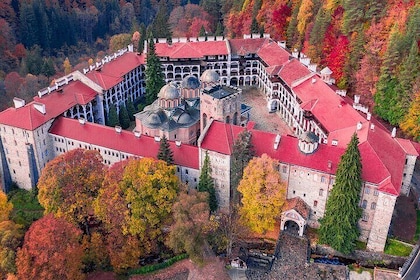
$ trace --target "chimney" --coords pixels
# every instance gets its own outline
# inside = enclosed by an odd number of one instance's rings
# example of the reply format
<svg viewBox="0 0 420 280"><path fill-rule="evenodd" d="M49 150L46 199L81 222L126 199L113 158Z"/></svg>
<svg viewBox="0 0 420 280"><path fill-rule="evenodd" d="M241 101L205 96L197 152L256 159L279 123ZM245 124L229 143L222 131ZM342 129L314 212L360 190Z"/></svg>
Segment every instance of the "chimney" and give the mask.
<svg viewBox="0 0 420 280"><path fill-rule="evenodd" d="M134 133L134 134L136 138L140 138L141 134L139 131L135 130Z"/></svg>
<svg viewBox="0 0 420 280"><path fill-rule="evenodd" d="M354 95L354 102L355 104L359 104L360 100L360 95Z"/></svg>
<svg viewBox="0 0 420 280"><path fill-rule="evenodd" d="M25 106L25 100L22 99L17 97L15 97L13 98L14 106L17 109L22 107Z"/></svg>
<svg viewBox="0 0 420 280"><path fill-rule="evenodd" d="M33 103L35 109L41 113L45 115L46 113L46 109L45 104L40 103L36 102Z"/></svg>
<svg viewBox="0 0 420 280"><path fill-rule="evenodd" d="M181 141L175 141L176 146L179 147L181 146Z"/></svg>
<svg viewBox="0 0 420 280"><path fill-rule="evenodd" d="M115 130L117 133L121 133L122 129L122 127L120 126L115 126Z"/></svg>
<svg viewBox="0 0 420 280"><path fill-rule="evenodd" d="M296 49L294 49L293 53L292 51L292 56L295 58L299 58L299 51Z"/></svg>
<svg viewBox="0 0 420 280"><path fill-rule="evenodd" d="M362 122L359 121L357 124L356 128L357 130L358 131L362 129Z"/></svg>
<svg viewBox="0 0 420 280"><path fill-rule="evenodd" d="M133 46L133 44L129 44L128 46L128 50L129 52L133 52L134 51Z"/></svg>
<svg viewBox="0 0 420 280"><path fill-rule="evenodd" d="M161 140L161 138L159 136L155 136L154 139L156 142L160 142Z"/></svg>
<svg viewBox="0 0 420 280"><path fill-rule="evenodd" d="M370 128L372 130L374 130L375 126L373 123L371 123Z"/></svg>
<svg viewBox="0 0 420 280"><path fill-rule="evenodd" d="M280 41L279 40L278 45L284 49L286 49L286 41Z"/></svg>
<svg viewBox="0 0 420 280"><path fill-rule="evenodd" d="M392 130L391 135L392 138L395 138L396 136L396 128L395 126Z"/></svg>
<svg viewBox="0 0 420 280"><path fill-rule="evenodd" d="M274 144L274 149L277 150L281 139L281 136L278 134L277 133Z"/></svg>
<svg viewBox="0 0 420 280"><path fill-rule="evenodd" d="M312 84L316 83L316 78L312 78L311 83L312 81Z"/></svg>
<svg viewBox="0 0 420 280"><path fill-rule="evenodd" d="M371 120L371 113L368 112L367 115L367 120Z"/></svg>
<svg viewBox="0 0 420 280"><path fill-rule="evenodd" d="M80 124L83 125L86 123L86 120L82 117L78 119Z"/></svg>

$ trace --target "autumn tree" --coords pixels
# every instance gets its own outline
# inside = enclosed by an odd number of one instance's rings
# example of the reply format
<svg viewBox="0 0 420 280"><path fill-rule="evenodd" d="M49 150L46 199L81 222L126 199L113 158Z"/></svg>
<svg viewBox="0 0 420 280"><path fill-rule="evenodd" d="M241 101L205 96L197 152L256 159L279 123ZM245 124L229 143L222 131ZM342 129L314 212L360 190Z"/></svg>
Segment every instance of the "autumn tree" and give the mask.
<svg viewBox="0 0 420 280"><path fill-rule="evenodd" d="M0 275L1 279L6 279L7 274L16 274L16 268L15 261L17 248L21 246L23 239L24 232L22 227L12 221L6 220L1 222L0 223Z"/></svg>
<svg viewBox="0 0 420 280"><path fill-rule="evenodd" d="M65 75L66 75L70 74L72 70L72 66L69 59L68 60L68 56L64 61L63 63L63 67Z"/></svg>
<svg viewBox="0 0 420 280"><path fill-rule="evenodd" d="M212 215L210 218L210 228L209 239L212 245L218 249L216 250L224 251L228 257L231 256L234 245L249 236L249 231L240 221L240 217L238 211L238 205L231 205L228 211L222 211L216 215Z"/></svg>
<svg viewBox="0 0 420 280"><path fill-rule="evenodd" d="M175 166L168 166L165 162L147 158L132 159L114 164L107 173L95 204L95 213L104 224L107 232L106 238L107 248L112 266L116 269L123 269L135 266L138 262L138 258L157 251L157 245L163 243L164 239L163 228L170 225L172 206L177 197L179 185L178 179L175 174Z"/></svg>
<svg viewBox="0 0 420 280"><path fill-rule="evenodd" d="M166 244L177 253L186 252L192 261L199 263L203 262L202 248L205 242L206 230L209 220L208 194L199 192L192 190L187 193L186 191L182 192L172 207L174 223L171 226L169 235Z"/></svg>
<svg viewBox="0 0 420 280"><path fill-rule="evenodd" d="M241 206L239 210L242 222L252 231L260 234L273 229L275 224L276 218L280 215L282 206L286 198L286 185L282 181L278 171L279 167L279 161L270 158L268 155L264 154L262 156L251 160L245 169L243 177L238 187L238 191L242 194L241 202Z"/></svg>
<svg viewBox="0 0 420 280"><path fill-rule="evenodd" d="M157 156L158 159L161 160L165 161L168 165L172 165L174 162L173 157L173 153L170 147L170 145L165 135L161 138L161 139Z"/></svg>
<svg viewBox="0 0 420 280"><path fill-rule="evenodd" d="M244 170L247 165L251 159L255 156L255 152L254 147L251 140L252 135L249 130L245 130L240 133L234 143L232 150L232 153L231 162L232 160L230 176L231 175L231 187L232 200L235 204L240 202L239 194L237 188L241 179L242 179Z"/></svg>
<svg viewBox="0 0 420 280"><path fill-rule="evenodd" d="M360 152L358 148L359 141L357 135L353 134L345 152L341 158L336 174L335 183L327 201L325 213L324 217L320 220L319 239L320 243L327 244L333 248L345 254L352 252L355 247L355 243L359 236L358 222L362 215L362 210L359 206L361 187L362 189L362 180L361 176L362 168Z"/></svg>
<svg viewBox="0 0 420 280"><path fill-rule="evenodd" d="M211 171L210 159L208 154L208 150L206 152L203 164L201 168L201 171L197 188L199 192L206 192L209 194L208 199L209 206L211 211L212 212L216 211L218 206L217 201L216 193L214 185L214 181L211 175L212 169Z"/></svg>
<svg viewBox="0 0 420 280"><path fill-rule="evenodd" d="M83 251L80 242L82 233L77 227L63 219L59 218L55 218L52 214L48 215L33 223L25 235L24 242L22 248L18 250L16 262L17 268L17 274L20 279L85 279L82 270L82 261Z"/></svg>
<svg viewBox="0 0 420 280"><path fill-rule="evenodd" d="M81 226L84 230L88 232L88 222L91 217L93 211L93 207L92 203L97 196L103 180L105 168L102 162L102 158L98 151L78 149L75 149L55 158L48 163L43 170L37 186L39 191L38 196L39 202L45 209L45 213L52 213L59 217L63 217L68 221Z"/></svg>
<svg viewBox="0 0 420 280"><path fill-rule="evenodd" d="M161 67L161 64L156 54L154 42L152 38L149 41L147 55L147 61L145 74L146 76L146 103L151 104L157 97L157 95L160 90L165 84L164 78Z"/></svg>
<svg viewBox="0 0 420 280"><path fill-rule="evenodd" d="M4 192L0 190L0 222L9 220L9 216L13 208L13 206L8 200L7 196Z"/></svg>
<svg viewBox="0 0 420 280"><path fill-rule="evenodd" d="M400 127L404 132L413 137L416 141L420 141L420 90L415 96L414 101L412 102L407 115L404 118L400 125Z"/></svg>
<svg viewBox="0 0 420 280"><path fill-rule="evenodd" d="M127 47L130 44L132 40L132 35L128 33L122 33L124 34L119 34L115 35L110 38L109 48L111 52L114 52Z"/></svg>
<svg viewBox="0 0 420 280"><path fill-rule="evenodd" d="M111 104L108 111L107 121L107 125L111 127L119 126L120 124L120 123L116 107L114 104Z"/></svg>

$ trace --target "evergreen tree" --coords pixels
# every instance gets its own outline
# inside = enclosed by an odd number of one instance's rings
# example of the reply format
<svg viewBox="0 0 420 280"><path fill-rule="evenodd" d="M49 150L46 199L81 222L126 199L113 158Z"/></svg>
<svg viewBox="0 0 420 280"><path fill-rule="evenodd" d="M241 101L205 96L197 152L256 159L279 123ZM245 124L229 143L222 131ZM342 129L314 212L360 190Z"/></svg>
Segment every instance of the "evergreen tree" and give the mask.
<svg viewBox="0 0 420 280"><path fill-rule="evenodd" d="M119 122L121 126L123 129L127 129L130 125L130 121L129 114L126 107L123 104L119 106Z"/></svg>
<svg viewBox="0 0 420 280"><path fill-rule="evenodd" d="M134 121L135 119L134 115L136 112L134 105L130 98L129 98L127 102L127 105L126 106L130 120L130 121Z"/></svg>
<svg viewBox="0 0 420 280"><path fill-rule="evenodd" d="M138 49L137 47L139 53L142 53L144 49L144 44L147 38L146 33L146 27L143 22L142 24L141 22L140 27L140 31L139 29L140 37L138 45Z"/></svg>
<svg viewBox="0 0 420 280"><path fill-rule="evenodd" d="M352 252L355 247L355 242L359 236L358 222L362 215L362 210L359 206L361 187L362 189L362 180L361 176L362 168L360 152L358 148L359 141L357 135L353 134L352 138L346 150L341 159L337 169L334 187L331 192L326 205L326 209L324 217L320 220L319 239L320 243L328 244L333 248L345 254Z"/></svg>
<svg viewBox="0 0 420 280"><path fill-rule="evenodd" d="M49 82L50 77L54 75L56 72L54 67L53 62L51 58L47 58L49 59L44 59L44 62L41 69L41 73L47 77Z"/></svg>
<svg viewBox="0 0 420 280"><path fill-rule="evenodd" d="M251 159L255 156L255 153L253 145L251 141L251 137L252 135L250 131L246 130L239 134L237 139L235 141L233 147L232 159L231 172L231 191L232 201L235 203L239 203L239 194L237 188L243 176L244 169L248 164Z"/></svg>
<svg viewBox="0 0 420 280"><path fill-rule="evenodd" d="M218 22L216 27L215 36L223 36L223 25L219 22Z"/></svg>
<svg viewBox="0 0 420 280"><path fill-rule="evenodd" d="M108 120L107 125L111 127L114 127L120 125L118 116L116 106L112 104L109 108L108 116Z"/></svg>
<svg viewBox="0 0 420 280"><path fill-rule="evenodd" d="M250 33L253 34L259 33L259 26L257 21L255 17L253 17L252 20L250 28Z"/></svg>
<svg viewBox="0 0 420 280"><path fill-rule="evenodd" d="M204 26L202 25L199 32L199 37L207 37L207 36Z"/></svg>
<svg viewBox="0 0 420 280"><path fill-rule="evenodd" d="M153 39L150 39L148 44L147 61L145 75L146 73L146 104L151 104L157 98L157 94L164 85L165 84L160 61L156 54Z"/></svg>
<svg viewBox="0 0 420 280"><path fill-rule="evenodd" d="M154 35L157 38L165 38L169 40L171 40L172 36L172 34L168 19L169 17L168 9L166 0L162 0L159 2L159 6L158 11L152 24L152 31Z"/></svg>
<svg viewBox="0 0 420 280"><path fill-rule="evenodd" d="M207 150L206 152L203 165L201 169L200 177L199 178L198 191L201 192L208 192L209 194L209 205L211 212L213 212L217 210L217 204L216 191L215 191L213 178L211 176L211 172L210 161Z"/></svg>
<svg viewBox="0 0 420 280"><path fill-rule="evenodd" d="M161 160L165 161L168 165L172 165L174 162L173 157L173 153L170 147L170 145L165 135L161 138L160 145L157 157L160 161Z"/></svg>

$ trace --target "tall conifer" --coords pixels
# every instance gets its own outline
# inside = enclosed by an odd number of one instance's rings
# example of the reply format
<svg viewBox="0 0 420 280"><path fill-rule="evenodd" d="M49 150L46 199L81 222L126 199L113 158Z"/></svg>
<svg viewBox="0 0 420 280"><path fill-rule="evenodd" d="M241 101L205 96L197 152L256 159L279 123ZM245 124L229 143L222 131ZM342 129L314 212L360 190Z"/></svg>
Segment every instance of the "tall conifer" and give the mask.
<svg viewBox="0 0 420 280"><path fill-rule="evenodd" d="M147 55L147 61L145 75L146 73L146 103L151 104L157 97L158 92L165 84L160 61L156 54L155 47L153 40L153 38L150 38L148 46Z"/></svg>
<svg viewBox="0 0 420 280"><path fill-rule="evenodd" d="M347 254L353 251L355 246L355 242L359 236L358 222L362 215L362 210L359 206L361 187L362 189L362 180L361 176L362 168L360 152L358 148L359 141L356 134L353 134L352 138L347 147L346 151L343 155L338 166L334 186L327 201L325 215L320 221L321 225L319 231L319 239L320 243L328 244L333 248L343 253Z"/></svg>
<svg viewBox="0 0 420 280"><path fill-rule="evenodd" d="M109 108L107 123L107 125L111 127L116 127L114 126L120 125L118 116L116 107L114 106L116 105L111 105Z"/></svg>
<svg viewBox="0 0 420 280"><path fill-rule="evenodd" d="M198 190L200 192L208 192L209 194L209 206L211 211L213 212L217 210L217 201L213 178L211 176L211 172L210 161L207 150L206 152L204 162L201 171L199 179Z"/></svg>
<svg viewBox="0 0 420 280"><path fill-rule="evenodd" d="M161 138L160 145L157 157L160 160L162 160L166 162L167 164L172 165L174 162L173 157L173 153L171 149L170 150L170 145L165 135Z"/></svg>

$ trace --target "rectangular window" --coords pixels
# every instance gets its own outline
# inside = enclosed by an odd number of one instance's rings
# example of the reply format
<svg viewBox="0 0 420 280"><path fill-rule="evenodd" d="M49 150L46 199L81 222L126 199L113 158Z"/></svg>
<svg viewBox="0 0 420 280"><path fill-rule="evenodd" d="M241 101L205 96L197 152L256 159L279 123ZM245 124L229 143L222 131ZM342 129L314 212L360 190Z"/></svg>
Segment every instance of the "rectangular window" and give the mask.
<svg viewBox="0 0 420 280"><path fill-rule="evenodd" d="M314 207L317 207L318 201L315 200L313 204Z"/></svg>
<svg viewBox="0 0 420 280"><path fill-rule="evenodd" d="M369 215L367 213L363 213L362 220L362 221L367 222L368 222L369 218Z"/></svg>
<svg viewBox="0 0 420 280"><path fill-rule="evenodd" d="M185 173L188 174L188 169L187 170L186 168Z"/></svg>
<svg viewBox="0 0 420 280"><path fill-rule="evenodd" d="M323 191L325 190L321 189L319 191L319 196L323 196Z"/></svg>
<svg viewBox="0 0 420 280"><path fill-rule="evenodd" d="M370 188L369 187L365 187L365 194L369 194L370 192Z"/></svg>
<svg viewBox="0 0 420 280"><path fill-rule="evenodd" d="M376 208L376 204L377 203L373 202L371 204L371 210L375 210Z"/></svg>
<svg viewBox="0 0 420 280"><path fill-rule="evenodd" d="M285 173L287 172L287 167L285 166L282 167L282 172Z"/></svg>
<svg viewBox="0 0 420 280"><path fill-rule="evenodd" d="M367 205L367 200L363 200L362 203L361 207L364 209L366 209Z"/></svg>
<svg viewBox="0 0 420 280"><path fill-rule="evenodd" d="M379 195L379 191L376 189L375 189L373 194L375 195L373 196L378 196Z"/></svg>

